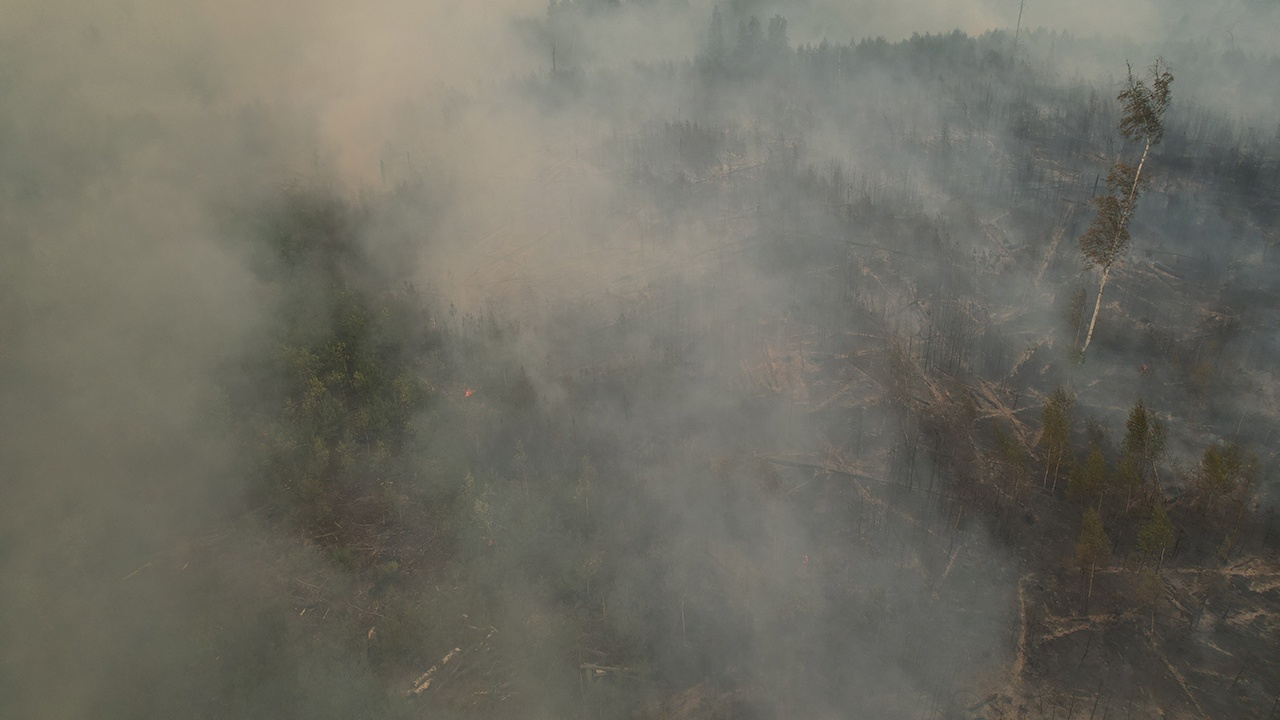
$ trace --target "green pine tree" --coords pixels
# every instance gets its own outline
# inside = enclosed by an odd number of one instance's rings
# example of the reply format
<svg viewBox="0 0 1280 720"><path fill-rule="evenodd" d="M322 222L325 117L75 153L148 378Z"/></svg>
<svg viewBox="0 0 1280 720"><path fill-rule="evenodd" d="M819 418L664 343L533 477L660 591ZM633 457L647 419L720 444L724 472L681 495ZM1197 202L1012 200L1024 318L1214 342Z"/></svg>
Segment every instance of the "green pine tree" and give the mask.
<svg viewBox="0 0 1280 720"><path fill-rule="evenodd" d="M1082 583L1087 575L1088 584L1085 599L1085 613L1091 596L1094 576L1098 568L1106 563L1110 556L1111 540L1105 531L1101 517L1097 510L1091 508L1085 512L1082 521L1082 528L1075 545L1075 558L1082 571Z"/></svg>
<svg viewBox="0 0 1280 720"><path fill-rule="evenodd" d="M1139 551L1146 560L1155 560L1155 566L1158 570L1163 560L1165 552L1173 545L1175 538L1174 527L1162 505L1157 503L1152 508L1148 518L1139 529L1137 542Z"/></svg>
<svg viewBox="0 0 1280 720"><path fill-rule="evenodd" d="M1039 444L1044 450L1045 463L1043 485L1049 486L1049 477L1053 478L1051 491L1055 491L1065 462L1069 472L1074 458L1071 452L1071 415L1075 400L1074 395L1059 385L1045 402L1041 412L1042 430Z"/></svg>

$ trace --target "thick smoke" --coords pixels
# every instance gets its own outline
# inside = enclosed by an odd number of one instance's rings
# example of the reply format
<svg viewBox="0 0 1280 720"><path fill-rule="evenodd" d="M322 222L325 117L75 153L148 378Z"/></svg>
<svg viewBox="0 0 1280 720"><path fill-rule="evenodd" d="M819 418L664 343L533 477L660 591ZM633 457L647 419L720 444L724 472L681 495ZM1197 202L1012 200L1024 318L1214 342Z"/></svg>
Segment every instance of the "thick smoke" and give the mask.
<svg viewBox="0 0 1280 720"><path fill-rule="evenodd" d="M1018 541L1031 516L978 519L965 511L964 462L943 462L944 428L967 423L983 440L1032 434L1021 397L979 403L906 367L904 358L938 372L1023 379L1034 396L1071 381L1101 417L1120 427L1132 395L1122 374L1171 337L1185 309L1145 300L1134 278L1088 378L1045 361L1080 276L1072 248L1094 178L1118 152L1113 96L1125 62L1163 54L1180 72L1167 147L1274 150L1273 9L1249 2L1026 5L1016 46L1017 3L643 2L20 3L0 20L0 472L0 715L7 717L515 717L949 717L999 691L1017 652ZM288 384L268 371L289 334L334 330L295 306L335 302L328 281L388 304L422 302L378 326L383 358L431 347L432 374L378 490L398 535L339 546L314 528L365 518L359 511L291 515L259 479L269 401ZM1148 261L1246 289L1209 298L1240 327L1270 322L1245 309L1271 263L1269 217L1224 183L1187 188L1157 179L1140 220ZM1169 407L1205 407L1215 435L1270 439L1245 417L1275 417L1271 379L1232 380L1219 371L1211 388L1147 385ZM333 220L334 263L281 271L262 243L321 216ZM1186 223L1258 256L1255 268L1220 261L1185 231ZM1227 337L1256 366L1277 344L1273 327ZM458 647L457 673L437 694L411 692ZM1066 162L1033 156L1062 127L1076 133ZM1173 432L1171 449L1189 464L1200 446L1197 431ZM1195 149L1168 156L1209 166Z"/></svg>

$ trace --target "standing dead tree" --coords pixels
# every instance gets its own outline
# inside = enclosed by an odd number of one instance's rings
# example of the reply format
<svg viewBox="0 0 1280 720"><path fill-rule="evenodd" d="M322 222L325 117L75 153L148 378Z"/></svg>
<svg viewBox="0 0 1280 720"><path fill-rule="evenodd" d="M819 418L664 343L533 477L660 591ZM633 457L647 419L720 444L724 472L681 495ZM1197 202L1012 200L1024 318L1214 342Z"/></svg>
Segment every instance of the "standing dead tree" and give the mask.
<svg viewBox="0 0 1280 720"><path fill-rule="evenodd" d="M1142 155L1136 167L1121 160L1116 163L1106 178L1107 192L1092 199L1098 214L1080 239L1080 248L1087 265L1101 269L1100 284L1084 344L1080 351L1082 359L1092 339L1104 292L1112 268L1122 258L1130 239L1129 226L1143 182L1142 173L1150 151L1163 137L1162 117L1171 99L1170 86L1174 78L1162 60L1157 59L1149 69L1147 79L1136 78L1130 65L1125 89L1117 96L1123 105L1124 113L1118 128L1127 141L1143 143Z"/></svg>

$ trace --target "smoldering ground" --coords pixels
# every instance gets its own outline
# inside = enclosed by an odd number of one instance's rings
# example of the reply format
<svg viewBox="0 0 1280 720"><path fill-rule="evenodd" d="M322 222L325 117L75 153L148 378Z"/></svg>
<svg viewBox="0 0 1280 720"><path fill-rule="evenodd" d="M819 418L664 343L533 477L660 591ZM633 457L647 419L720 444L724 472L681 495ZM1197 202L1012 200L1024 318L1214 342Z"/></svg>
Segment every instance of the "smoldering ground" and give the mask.
<svg viewBox="0 0 1280 720"><path fill-rule="evenodd" d="M1015 8L988 4L918 8L779 3L724 3L716 57L710 3L626 3L618 8L529 3L227 6L26 4L3 22L3 366L2 705L14 717L163 716L671 715L942 716L978 701L1014 657L1016 562L985 525L954 511L941 462L905 460L906 438L922 435L911 401L937 387L899 383L884 338L932 337L930 320L903 307L957 308L957 350L927 354L936 367L1014 371L1025 337L1050 333L1073 275L1069 251L1051 262L1015 249L1020 235L1052 237L1064 194L1081 201L1092 164L1013 163L1053 128L1052 119L1094 88L1104 101L1075 127L1102 145L1118 66L1089 60L1092 41L1125 58L1155 55L1180 26L1144 4L1102 29L1027 13L1027 24L1106 32L1102 41L1026 32L1022 70L1007 34L876 45L823 57L819 41L1012 27ZM263 457L301 458L261 440L290 396L274 351L344 329L341 316L292 314L292 304L340 307L345 292L417 320L372 331L380 361L412 370L426 393L386 442L396 458L380 458L371 439L313 508L265 475ZM294 236L320 260L280 272L270 243ZM1182 210L1207 223L1233 196L1206 191L1203 208ZM1220 94L1186 133L1223 127ZM1266 238L1263 223L1246 222L1233 239L1244 247ZM1268 107L1267 94L1239 91L1241 116ZM1092 388L1102 407L1122 381L1105 375ZM1117 339L1097 363L1135 364ZM333 240L334 256L307 245L311 232ZM1050 72L1064 58L1080 58L1072 76ZM1230 57L1250 74L1268 60Z"/></svg>

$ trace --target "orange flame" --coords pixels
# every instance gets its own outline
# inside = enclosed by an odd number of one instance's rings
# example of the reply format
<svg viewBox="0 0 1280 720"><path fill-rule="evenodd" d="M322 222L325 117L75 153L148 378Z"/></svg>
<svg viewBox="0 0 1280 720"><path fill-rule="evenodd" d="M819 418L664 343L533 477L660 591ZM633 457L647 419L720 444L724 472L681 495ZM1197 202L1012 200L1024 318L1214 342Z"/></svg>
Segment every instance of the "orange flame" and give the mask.
<svg viewBox="0 0 1280 720"><path fill-rule="evenodd" d="M474 390L472 389L465 389L464 393L464 397L468 397L468 398L473 394Z"/></svg>

